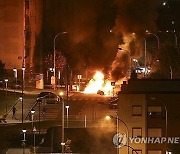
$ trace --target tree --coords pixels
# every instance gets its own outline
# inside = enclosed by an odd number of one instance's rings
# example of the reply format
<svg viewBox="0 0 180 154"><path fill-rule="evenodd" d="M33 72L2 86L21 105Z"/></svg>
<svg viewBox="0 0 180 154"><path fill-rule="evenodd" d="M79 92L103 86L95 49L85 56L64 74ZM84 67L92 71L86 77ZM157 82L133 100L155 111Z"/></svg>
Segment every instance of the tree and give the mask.
<svg viewBox="0 0 180 154"><path fill-rule="evenodd" d="M0 79L2 79L6 76L5 63L3 63L0 59Z"/></svg>
<svg viewBox="0 0 180 154"><path fill-rule="evenodd" d="M61 72L66 65L67 63L66 57L63 57L65 56L61 53L63 52L57 51L55 52L56 56L55 59L56 69L60 70ZM50 53L52 54L47 55L46 59L45 57L45 62L47 66L47 68L53 68L54 66L54 54Z"/></svg>

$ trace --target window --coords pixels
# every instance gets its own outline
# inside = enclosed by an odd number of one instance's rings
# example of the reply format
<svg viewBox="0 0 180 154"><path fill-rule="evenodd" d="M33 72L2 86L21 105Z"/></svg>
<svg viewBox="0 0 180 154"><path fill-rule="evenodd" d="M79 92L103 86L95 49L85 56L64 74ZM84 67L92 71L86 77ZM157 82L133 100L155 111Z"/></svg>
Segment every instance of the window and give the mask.
<svg viewBox="0 0 180 154"><path fill-rule="evenodd" d="M160 150L150 150L149 149L148 154L162 154L162 151Z"/></svg>
<svg viewBox="0 0 180 154"><path fill-rule="evenodd" d="M132 106L132 116L142 116L142 106Z"/></svg>
<svg viewBox="0 0 180 154"><path fill-rule="evenodd" d="M148 106L148 117L151 118L160 118L162 115L162 107L160 106Z"/></svg>
<svg viewBox="0 0 180 154"><path fill-rule="evenodd" d="M148 137L162 137L162 129L160 128L148 128Z"/></svg>
<svg viewBox="0 0 180 154"><path fill-rule="evenodd" d="M132 128L132 136L133 138L137 137L141 138L142 136L142 128Z"/></svg>

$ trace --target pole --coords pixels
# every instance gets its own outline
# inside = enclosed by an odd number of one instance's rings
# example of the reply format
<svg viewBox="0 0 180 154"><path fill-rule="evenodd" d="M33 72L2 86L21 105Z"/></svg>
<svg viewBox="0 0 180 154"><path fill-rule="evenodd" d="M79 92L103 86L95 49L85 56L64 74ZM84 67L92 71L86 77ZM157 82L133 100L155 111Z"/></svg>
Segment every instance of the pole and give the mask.
<svg viewBox="0 0 180 154"><path fill-rule="evenodd" d="M69 66L67 64L67 78L66 91L67 99L66 97L67 101L66 104L68 104L68 78L69 80L68 75Z"/></svg>
<svg viewBox="0 0 180 154"><path fill-rule="evenodd" d="M144 49L145 54L144 52L145 61L144 66L145 64L145 71L144 76L146 77L147 70L146 66L147 68L147 54L146 43L146 39L144 38L145 43L144 41L145 44Z"/></svg>
<svg viewBox="0 0 180 154"><path fill-rule="evenodd" d="M61 142L62 148L62 154L64 154L64 99L62 97L62 144Z"/></svg>
<svg viewBox="0 0 180 154"><path fill-rule="evenodd" d="M55 80L54 91L56 88L56 64L55 59L56 61L55 57L56 59L56 50L55 52L56 48L56 39L59 35L68 33L66 32L60 32L62 33L58 33L54 38L54 42L53 46L54 50L54 76Z"/></svg>
<svg viewBox="0 0 180 154"><path fill-rule="evenodd" d="M66 110L67 108L67 129L68 127L68 117L69 111L68 113L69 108L67 106Z"/></svg>
<svg viewBox="0 0 180 154"><path fill-rule="evenodd" d="M6 86L6 115L7 113L7 81L5 82L6 84L5 83Z"/></svg>
<svg viewBox="0 0 180 154"><path fill-rule="evenodd" d="M85 114L85 129L87 126L87 118Z"/></svg>
<svg viewBox="0 0 180 154"><path fill-rule="evenodd" d="M24 75L25 67L22 67L22 125L24 123L24 119L23 115L24 113L23 112L25 111L23 111L24 97ZM23 62L24 63L24 59ZM23 65L24 65L25 64L23 64Z"/></svg>
<svg viewBox="0 0 180 154"><path fill-rule="evenodd" d="M39 99L39 135L40 133L40 103L41 101Z"/></svg>
<svg viewBox="0 0 180 154"><path fill-rule="evenodd" d="M56 67L55 69L56 65L55 59L56 61L55 57L56 58L55 45L55 41L58 35L56 35L54 39L54 69L53 74L54 72L54 81L55 79L54 91L56 88Z"/></svg>
<svg viewBox="0 0 180 154"><path fill-rule="evenodd" d="M119 132L119 122L118 115L116 119L117 129L117 136ZM117 147L117 154L119 154L119 147Z"/></svg>

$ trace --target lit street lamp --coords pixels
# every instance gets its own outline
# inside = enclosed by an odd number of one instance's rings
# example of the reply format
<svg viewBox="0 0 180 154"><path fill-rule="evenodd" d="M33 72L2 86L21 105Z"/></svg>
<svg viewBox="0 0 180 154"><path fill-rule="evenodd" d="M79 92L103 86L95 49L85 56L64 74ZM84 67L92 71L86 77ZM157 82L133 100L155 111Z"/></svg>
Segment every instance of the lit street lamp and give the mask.
<svg viewBox="0 0 180 154"><path fill-rule="evenodd" d="M131 51L124 50L124 49L119 47L118 50L122 50L128 53L128 54L130 58L130 67L132 73L132 56L130 52Z"/></svg>
<svg viewBox="0 0 180 154"><path fill-rule="evenodd" d="M33 128L33 123L35 110L33 108L31 111L31 116L32 120L31 118L32 122L32 130Z"/></svg>
<svg viewBox="0 0 180 154"><path fill-rule="evenodd" d="M154 35L157 39L158 50L160 48L160 44L159 37L155 34L151 32L150 33L147 29L146 32L146 33L150 35Z"/></svg>
<svg viewBox="0 0 180 154"><path fill-rule="evenodd" d="M25 128L22 130L23 134L23 141L26 141L26 134L27 130Z"/></svg>
<svg viewBox="0 0 180 154"><path fill-rule="evenodd" d="M115 117L111 115L107 116L104 118L107 120L113 119L111 118L116 119L117 131L116 129L117 133L116 131L117 135L119 132L119 121L120 121L125 125L127 133L127 140L128 154L129 154L129 146L130 148L129 143L129 130L127 124L122 120L118 117L118 114L117 117ZM117 148L117 154L119 154L119 148Z"/></svg>
<svg viewBox="0 0 180 154"><path fill-rule="evenodd" d="M60 92L59 95L60 95L60 99L62 103L62 139L61 143L62 149L62 154L64 154L64 148L65 144L64 139L64 105L63 92Z"/></svg>
<svg viewBox="0 0 180 154"><path fill-rule="evenodd" d="M26 140L26 134L27 130L25 128L22 130L23 134L23 138L22 142L23 150L23 154L25 154L25 150Z"/></svg>
<svg viewBox="0 0 180 154"><path fill-rule="evenodd" d="M7 91L8 83L8 79L5 79L5 83L6 93L6 115L7 113Z"/></svg>
<svg viewBox="0 0 180 154"><path fill-rule="evenodd" d="M170 31L166 30L168 31L165 32L174 34L175 40L175 45L177 48L178 43L178 39L176 34L174 33L176 32Z"/></svg>
<svg viewBox="0 0 180 154"><path fill-rule="evenodd" d="M163 103L164 102L159 99L154 97L149 98L155 101L156 100L157 100L159 104L160 102L163 106L165 111L165 119L166 131L165 133L166 135L165 134L166 138L167 141L168 133L168 111L166 105ZM166 151L167 149L167 144L168 144L166 141Z"/></svg>
<svg viewBox="0 0 180 154"><path fill-rule="evenodd" d="M24 115L23 114L24 114L23 110L24 98L24 85L25 71L25 67L22 67L22 123L24 122ZM23 58L23 60L24 60L24 59Z"/></svg>
<svg viewBox="0 0 180 154"><path fill-rule="evenodd" d="M69 118L68 120L69 112L69 107L71 106L67 105L64 107L66 108L67 118L67 129L68 127L68 122Z"/></svg>
<svg viewBox="0 0 180 154"><path fill-rule="evenodd" d="M54 76L55 80L54 91L56 88L56 60L55 62L56 58L56 51L55 53L56 47L56 38L60 35L68 33L66 32L60 32L62 33L58 33L54 38Z"/></svg>
<svg viewBox="0 0 180 154"><path fill-rule="evenodd" d="M16 94L15 91L16 93L17 81L17 69L15 68L13 68L14 76L14 102L15 104Z"/></svg>

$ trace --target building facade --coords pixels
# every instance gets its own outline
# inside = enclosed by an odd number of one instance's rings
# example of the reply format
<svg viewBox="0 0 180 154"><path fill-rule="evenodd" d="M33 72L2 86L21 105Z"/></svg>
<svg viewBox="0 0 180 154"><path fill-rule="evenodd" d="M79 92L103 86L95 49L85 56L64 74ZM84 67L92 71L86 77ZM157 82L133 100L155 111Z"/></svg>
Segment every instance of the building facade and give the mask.
<svg viewBox="0 0 180 154"><path fill-rule="evenodd" d="M125 132L129 139L127 143L130 147L124 147L120 148L120 153L128 153L129 148L129 154L136 154L136 152L139 154L170 154L176 152L178 144L172 144L172 142L157 142L159 141L153 142L157 139L168 138L173 140L176 136L178 138L180 135L179 127L180 125L180 115L179 111L180 103L180 80L133 80L129 79L128 84L124 82L122 86L122 90L119 94L118 111L118 117L126 123L127 127L125 127L123 123L119 122L119 132ZM143 141L143 139L148 140L150 141ZM128 127L128 133L126 133Z"/></svg>
<svg viewBox="0 0 180 154"><path fill-rule="evenodd" d="M0 3L0 21L1 25L0 32L0 60L2 60L6 65L5 67L8 69L17 68L19 69L23 66L21 65L25 65L26 69L28 72L33 69L35 65L39 65L41 59L40 59L42 47L41 45L42 35L41 37L42 17L42 0L1 0ZM38 57L38 61L35 60L34 57ZM23 58L24 60L24 64L23 63Z"/></svg>

